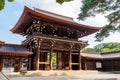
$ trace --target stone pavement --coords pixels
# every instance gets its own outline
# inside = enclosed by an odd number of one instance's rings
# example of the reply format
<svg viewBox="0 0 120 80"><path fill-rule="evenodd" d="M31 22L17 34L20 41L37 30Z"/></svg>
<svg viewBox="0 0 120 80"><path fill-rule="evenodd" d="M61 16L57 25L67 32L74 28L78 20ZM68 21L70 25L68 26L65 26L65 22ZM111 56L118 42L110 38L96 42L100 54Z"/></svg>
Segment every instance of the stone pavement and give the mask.
<svg viewBox="0 0 120 80"><path fill-rule="evenodd" d="M22 77L12 78L9 80L83 80L83 79L71 77L65 76L43 76L45 77L41 76L37 76L35 77Z"/></svg>
<svg viewBox="0 0 120 80"><path fill-rule="evenodd" d="M100 75L100 76L97 75L97 76L96 75L89 75L89 76L71 76L71 77L70 76L45 76L43 77L43 76L36 76L36 77L34 76L34 77L11 77L10 80L120 80L119 78L120 78L120 75L117 75L115 76L115 75L114 76L113 75L111 76L111 75L107 75L107 76L106 75L103 76L103 75ZM106 77L105 77L106 76Z"/></svg>
<svg viewBox="0 0 120 80"><path fill-rule="evenodd" d="M5 75L0 72L0 80L8 80L5 76Z"/></svg>
<svg viewBox="0 0 120 80"><path fill-rule="evenodd" d="M13 76L15 77L11 76L11 78L9 75L10 80L120 80L120 74L116 74L107 72L108 73L102 72L98 72L98 74L94 73L96 74L92 73L91 75L88 71L88 74L83 74L77 75L79 74L75 75L58 75L44 76L34 76L36 75L32 76L28 76L24 75L20 76Z"/></svg>
<svg viewBox="0 0 120 80"><path fill-rule="evenodd" d="M28 71L30 72L26 72L28 73L24 75L19 73L11 73L6 75L8 76L10 80L120 80L120 73L118 72L119 73L111 72L103 72L89 71L47 71L49 72L45 71ZM45 75L42 75L43 74Z"/></svg>

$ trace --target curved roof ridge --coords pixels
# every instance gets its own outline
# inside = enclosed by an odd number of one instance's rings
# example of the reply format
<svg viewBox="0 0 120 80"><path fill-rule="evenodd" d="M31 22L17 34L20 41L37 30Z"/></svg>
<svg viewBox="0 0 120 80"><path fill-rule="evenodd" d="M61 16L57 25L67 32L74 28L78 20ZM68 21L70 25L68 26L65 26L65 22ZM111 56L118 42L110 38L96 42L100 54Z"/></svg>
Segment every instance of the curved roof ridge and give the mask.
<svg viewBox="0 0 120 80"><path fill-rule="evenodd" d="M28 23L26 22L31 20L28 19L31 19L31 14L34 18L34 16L37 17L43 18L57 23L61 23L62 24L71 26L77 29L86 30L87 30L87 31L86 35L83 36L85 36L96 32L102 28L100 27L96 27L87 25L81 24L78 23L73 21L74 20L66 20L62 18L55 17L41 13L37 11L31 9L25 6L24 10L20 18L16 24L11 30L13 33L22 34L23 28L22 29L23 25L25 27L24 25ZM49 12L52 14L55 14L53 13Z"/></svg>
<svg viewBox="0 0 120 80"><path fill-rule="evenodd" d="M35 11L46 15L58 18L66 20L73 22L74 22L73 18L71 17L66 16L59 14L58 14L44 10L42 9L34 8Z"/></svg>

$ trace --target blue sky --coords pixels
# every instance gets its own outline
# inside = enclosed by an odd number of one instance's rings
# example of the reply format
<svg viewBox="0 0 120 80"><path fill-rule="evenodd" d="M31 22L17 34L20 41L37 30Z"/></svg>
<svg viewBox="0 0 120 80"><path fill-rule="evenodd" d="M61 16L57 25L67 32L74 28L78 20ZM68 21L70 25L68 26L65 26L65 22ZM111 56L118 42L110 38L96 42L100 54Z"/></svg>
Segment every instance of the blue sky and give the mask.
<svg viewBox="0 0 120 80"><path fill-rule="evenodd" d="M5 8L1 11L0 12L0 29L1 27L0 32L0 40L5 41L7 43L20 43L21 39L21 36L14 34L13 35L11 31L10 33L10 30L16 23L20 16L22 12L21 11L23 10L23 6L18 4L15 2L12 3L6 2Z"/></svg>
<svg viewBox="0 0 120 80"><path fill-rule="evenodd" d="M79 21L75 18L77 18L77 14L80 12L80 8L81 4L80 0L75 0L71 2L65 3L61 5L55 2L55 0L35 0L37 1L33 0L15 0L15 1L11 3L7 2L6 1L5 8L1 11L0 12L0 40L7 42L5 43L20 44L25 38L22 36L17 34L13 34L10 30L15 25L19 19L23 11L25 5L26 6L27 6L31 8L35 7L45 10L53 12L59 14L67 16L74 18L75 21L79 23L95 26L102 26L107 23L107 21L103 16L99 14L94 18L90 18L84 21ZM120 34L118 33L116 33L112 35L104 40L102 43L105 42L120 42L120 37L119 39ZM94 42L95 38L94 39L94 34L89 36L88 36L84 38L81 39L84 40L88 41L90 45L89 47L93 47L95 45L100 43Z"/></svg>

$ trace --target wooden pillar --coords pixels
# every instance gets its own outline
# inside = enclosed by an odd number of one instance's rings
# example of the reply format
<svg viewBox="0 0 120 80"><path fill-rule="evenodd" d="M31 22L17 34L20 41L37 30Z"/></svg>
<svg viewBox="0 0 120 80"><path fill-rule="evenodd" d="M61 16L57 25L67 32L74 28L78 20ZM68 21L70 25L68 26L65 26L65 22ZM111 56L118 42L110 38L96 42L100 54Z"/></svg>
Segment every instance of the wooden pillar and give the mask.
<svg viewBox="0 0 120 80"><path fill-rule="evenodd" d="M62 53L60 52L58 52L58 58L57 56L58 60L57 63L58 61L57 65L58 63L58 69L61 70L62 68Z"/></svg>
<svg viewBox="0 0 120 80"><path fill-rule="evenodd" d="M27 70L31 70L31 59L32 58L28 57L28 61Z"/></svg>
<svg viewBox="0 0 120 80"><path fill-rule="evenodd" d="M81 51L79 49L79 70L81 70L81 57L80 53Z"/></svg>
<svg viewBox="0 0 120 80"><path fill-rule="evenodd" d="M57 56L57 62L56 69L58 69L58 64L59 66L58 59L58 52L55 54L57 54L56 58Z"/></svg>
<svg viewBox="0 0 120 80"><path fill-rule="evenodd" d="M74 44L72 43L70 44L69 57L69 69L72 70L72 49Z"/></svg>
<svg viewBox="0 0 120 80"><path fill-rule="evenodd" d="M39 62L40 64L40 50L42 39L38 39L38 38L34 41L36 42L35 45L36 49L35 54L36 54L35 57L35 70L39 70L40 66Z"/></svg>
<svg viewBox="0 0 120 80"><path fill-rule="evenodd" d="M0 72L2 72L3 64L3 58L0 54Z"/></svg>
<svg viewBox="0 0 120 80"><path fill-rule="evenodd" d="M21 71L22 63L22 58L20 56L18 59L18 63L17 63L18 65L17 68L18 66L17 70L18 68L17 72L20 72Z"/></svg>
<svg viewBox="0 0 120 80"><path fill-rule="evenodd" d="M35 66L35 70L39 70L39 66L40 56L40 50L41 49L37 48L36 59Z"/></svg>
<svg viewBox="0 0 120 80"><path fill-rule="evenodd" d="M72 70L72 64L71 66L72 61L72 57L71 50L70 48L69 55L69 69Z"/></svg>
<svg viewBox="0 0 120 80"><path fill-rule="evenodd" d="M112 66L111 64L112 68L111 70L114 71L114 65L115 65L113 60L111 60L111 61ZM109 60L109 62L110 62L110 61Z"/></svg>
<svg viewBox="0 0 120 80"><path fill-rule="evenodd" d="M65 69L65 54L63 50L62 55L62 69Z"/></svg>
<svg viewBox="0 0 120 80"><path fill-rule="evenodd" d="M52 64L52 55L53 51L54 41L51 41L50 54L50 70L52 70L53 69Z"/></svg>
<svg viewBox="0 0 120 80"><path fill-rule="evenodd" d="M84 58L85 62L85 70L87 70L87 60L85 59Z"/></svg>
<svg viewBox="0 0 120 80"><path fill-rule="evenodd" d="M50 55L50 70L54 69L52 67L52 58L53 48L51 46Z"/></svg>

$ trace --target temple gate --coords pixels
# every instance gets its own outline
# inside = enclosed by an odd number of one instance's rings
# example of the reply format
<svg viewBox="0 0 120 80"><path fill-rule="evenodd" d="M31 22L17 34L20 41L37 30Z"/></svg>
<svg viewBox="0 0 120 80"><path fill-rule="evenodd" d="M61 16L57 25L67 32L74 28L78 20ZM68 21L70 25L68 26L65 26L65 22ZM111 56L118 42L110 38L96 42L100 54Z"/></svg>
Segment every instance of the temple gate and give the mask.
<svg viewBox="0 0 120 80"><path fill-rule="evenodd" d="M66 70L64 69L71 70L80 70L81 68L81 62L80 53L81 49L88 45L88 42L86 41L78 40L78 38L91 34L99 30L101 28L95 27L79 24L74 22L72 18L67 17L52 13L43 10L37 9L35 8L34 10L28 9L30 8L25 7L24 11L20 19L13 29L12 27L11 31L14 33L16 33L24 36L27 38L21 43L24 45L29 49L29 51L33 52L33 56L32 54L29 58L28 67L29 70L51 70L55 69L59 70ZM52 55L53 53L56 54L56 58L57 62L54 66L52 60ZM55 68L53 67L55 66Z"/></svg>

